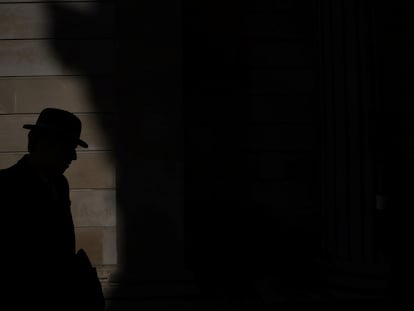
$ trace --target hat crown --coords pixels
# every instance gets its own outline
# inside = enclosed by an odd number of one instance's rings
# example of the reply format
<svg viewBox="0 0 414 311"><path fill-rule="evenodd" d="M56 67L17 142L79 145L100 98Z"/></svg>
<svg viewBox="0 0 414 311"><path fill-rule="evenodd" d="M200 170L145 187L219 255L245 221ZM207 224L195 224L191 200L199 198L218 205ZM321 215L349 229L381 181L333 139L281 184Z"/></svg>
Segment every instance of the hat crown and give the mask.
<svg viewBox="0 0 414 311"><path fill-rule="evenodd" d="M82 128L81 122L78 117L77 117L72 113L64 110L53 108L45 108L40 114L37 120L36 125L41 126L45 126L53 128L67 133L79 139L81 131L81 126Z"/></svg>

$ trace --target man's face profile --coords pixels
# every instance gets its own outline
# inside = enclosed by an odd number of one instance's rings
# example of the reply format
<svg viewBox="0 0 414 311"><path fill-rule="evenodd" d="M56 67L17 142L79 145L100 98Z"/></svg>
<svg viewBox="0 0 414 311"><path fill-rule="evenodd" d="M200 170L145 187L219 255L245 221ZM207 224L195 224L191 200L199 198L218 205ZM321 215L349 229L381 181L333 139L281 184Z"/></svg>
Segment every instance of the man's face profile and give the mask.
<svg viewBox="0 0 414 311"><path fill-rule="evenodd" d="M31 153L38 161L45 173L53 176L63 174L70 165L72 161L77 159L76 148L78 143L60 136L48 133L44 135L44 133L37 136L35 144Z"/></svg>

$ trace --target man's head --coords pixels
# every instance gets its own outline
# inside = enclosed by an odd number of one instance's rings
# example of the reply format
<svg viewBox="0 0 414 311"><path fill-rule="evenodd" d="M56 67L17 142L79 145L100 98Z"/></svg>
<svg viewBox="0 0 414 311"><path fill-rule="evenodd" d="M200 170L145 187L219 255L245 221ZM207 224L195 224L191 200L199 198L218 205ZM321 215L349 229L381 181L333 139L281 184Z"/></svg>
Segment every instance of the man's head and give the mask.
<svg viewBox="0 0 414 311"><path fill-rule="evenodd" d="M72 161L77 159L76 152L76 147L79 145L86 148L89 146L80 138L81 128L81 121L74 114L67 111L53 108L46 108L40 114L36 124L25 124L23 127L30 130L28 137L28 149L31 158L38 168L48 175L58 175L63 173L68 168Z"/></svg>

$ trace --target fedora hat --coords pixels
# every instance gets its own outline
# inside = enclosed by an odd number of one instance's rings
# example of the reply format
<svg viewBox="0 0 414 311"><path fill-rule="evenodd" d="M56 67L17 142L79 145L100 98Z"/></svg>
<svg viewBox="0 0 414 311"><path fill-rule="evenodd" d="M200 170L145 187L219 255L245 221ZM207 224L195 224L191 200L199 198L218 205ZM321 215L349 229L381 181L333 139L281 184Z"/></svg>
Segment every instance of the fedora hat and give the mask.
<svg viewBox="0 0 414 311"><path fill-rule="evenodd" d="M42 110L37 119L36 124L24 124L22 128L29 129L38 129L47 130L55 133L69 139L76 141L81 147L88 148L88 144L80 139L81 130L82 126L80 119L72 113L64 110L53 108L47 108Z"/></svg>

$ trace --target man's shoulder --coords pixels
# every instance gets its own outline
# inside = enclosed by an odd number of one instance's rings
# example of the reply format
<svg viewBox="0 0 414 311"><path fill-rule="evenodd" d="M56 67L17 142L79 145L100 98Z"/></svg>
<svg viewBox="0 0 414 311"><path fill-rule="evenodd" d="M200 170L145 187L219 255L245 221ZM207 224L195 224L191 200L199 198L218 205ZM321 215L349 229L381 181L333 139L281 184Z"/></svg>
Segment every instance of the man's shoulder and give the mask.
<svg viewBox="0 0 414 311"><path fill-rule="evenodd" d="M16 164L9 167L0 169L0 179L7 179L12 177L16 175L18 171L16 168Z"/></svg>
<svg viewBox="0 0 414 311"><path fill-rule="evenodd" d="M0 192L2 197L7 194L11 194L14 193L20 183L22 179L21 175L16 167L16 165L7 168L1 169L0 170Z"/></svg>
<svg viewBox="0 0 414 311"><path fill-rule="evenodd" d="M12 183L15 181L20 183L22 180L26 180L30 173L26 166L25 162L23 157L18 161L14 164L6 168L2 169L0 169L0 181L3 183Z"/></svg>

